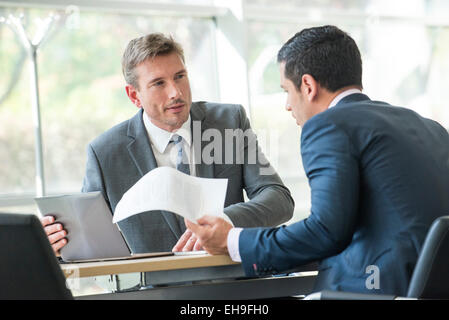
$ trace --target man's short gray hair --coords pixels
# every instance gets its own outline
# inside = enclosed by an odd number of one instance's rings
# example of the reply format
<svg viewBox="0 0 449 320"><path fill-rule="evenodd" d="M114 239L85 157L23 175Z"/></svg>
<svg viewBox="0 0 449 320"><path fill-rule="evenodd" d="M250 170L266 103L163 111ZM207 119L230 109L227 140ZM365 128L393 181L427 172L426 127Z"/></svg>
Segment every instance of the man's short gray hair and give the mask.
<svg viewBox="0 0 449 320"><path fill-rule="evenodd" d="M153 33L132 40L129 42L127 47L124 52L122 59L122 70L126 83L139 90L137 76L135 72L135 67L146 60L154 58L160 55L165 55L175 53L179 55L183 62L185 62L182 46L178 43L170 36L168 37L160 33Z"/></svg>

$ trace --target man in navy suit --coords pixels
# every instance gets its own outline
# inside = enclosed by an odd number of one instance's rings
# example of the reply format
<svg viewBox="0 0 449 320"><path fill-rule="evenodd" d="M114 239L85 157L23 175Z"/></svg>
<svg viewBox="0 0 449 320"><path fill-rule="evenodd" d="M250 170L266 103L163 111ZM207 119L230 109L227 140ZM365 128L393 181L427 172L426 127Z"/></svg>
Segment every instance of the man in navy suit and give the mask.
<svg viewBox="0 0 449 320"><path fill-rule="evenodd" d="M449 136L447 131L436 122L422 117L411 110L372 100L362 92L362 62L356 43L348 34L333 26L322 26L303 30L290 39L278 53L282 87L288 95L286 108L302 128L301 151L304 168L311 188L311 212L308 218L293 224L276 228L233 228L224 220L208 216L199 219L197 224L187 221L187 225L198 237L204 248L211 254L229 254L233 260L241 261L247 276L284 272L309 262L318 261L320 266L315 288L353 292L406 295L410 279L428 229L437 217L449 214Z"/></svg>

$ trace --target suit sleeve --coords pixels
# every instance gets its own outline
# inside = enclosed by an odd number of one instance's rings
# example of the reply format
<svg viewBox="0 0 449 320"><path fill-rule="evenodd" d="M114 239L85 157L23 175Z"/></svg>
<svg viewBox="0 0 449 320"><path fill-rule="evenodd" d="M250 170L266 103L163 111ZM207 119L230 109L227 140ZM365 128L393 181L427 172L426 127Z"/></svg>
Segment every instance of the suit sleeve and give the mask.
<svg viewBox="0 0 449 320"><path fill-rule="evenodd" d="M350 140L344 130L329 122L322 119L311 119L312 123L306 123L302 133L302 144L301 149L304 168L308 177L311 190L311 212L308 218L288 226L283 226L279 228L259 228L245 229L241 232L239 242L239 249L245 271L248 275L276 273L293 269L301 265L326 258L337 254L345 248L351 240L357 217L359 190L359 171L357 157Z"/></svg>
<svg viewBox="0 0 449 320"><path fill-rule="evenodd" d="M235 226L240 227L269 226L275 226L287 221L292 217L294 208L294 202L289 191L282 182L280 178L268 161L258 145L257 138L252 130L248 119L242 106L239 107L239 117L241 125L241 129L248 134L248 138L244 140L244 148L242 153L244 157L243 170L243 186L249 199L249 201L232 205L225 208L224 213L228 215ZM250 158L255 155L254 159Z"/></svg>

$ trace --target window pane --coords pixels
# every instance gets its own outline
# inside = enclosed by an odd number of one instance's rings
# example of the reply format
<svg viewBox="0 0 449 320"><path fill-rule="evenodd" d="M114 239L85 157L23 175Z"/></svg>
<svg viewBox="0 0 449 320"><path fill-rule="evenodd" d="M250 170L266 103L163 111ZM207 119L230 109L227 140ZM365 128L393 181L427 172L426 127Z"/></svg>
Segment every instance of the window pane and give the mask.
<svg viewBox="0 0 449 320"><path fill-rule="evenodd" d="M27 55L22 46L8 27L4 24L0 24L0 140L0 193L34 192L35 184L34 179L35 175L34 160L34 143L32 117L29 95L29 81L27 65Z"/></svg>
<svg viewBox="0 0 449 320"><path fill-rule="evenodd" d="M85 151L88 142L107 129L135 114L138 110L129 100L124 89L125 84L121 71L121 56L128 42L133 38L152 32L162 32L171 35L183 45L191 83L193 99L204 100L217 100L216 77L212 38L213 24L211 19L153 16L122 15L118 14L81 11L78 15L59 20L48 40L39 51L38 61L45 171L48 193L76 192L80 190L84 174L86 157ZM4 193L13 188L15 192L26 191L34 191L34 143L29 102L29 89L27 69L21 71L20 86L16 86L14 95L9 95L7 102L0 105L1 119L0 140L8 149L5 156L9 164L6 177L0 184L0 193ZM1 66L6 65L10 74L13 63L17 58L20 47L11 30L3 28L1 33L7 35L1 42L2 48L7 48L9 62L4 63L2 58ZM26 30L37 29L32 24L35 17L46 18L50 12L39 9L22 9L15 12L23 12L26 21L31 21ZM6 87L2 78L2 91ZM26 172L26 179L20 178ZM14 143L8 142L14 139Z"/></svg>
<svg viewBox="0 0 449 320"><path fill-rule="evenodd" d="M257 5L267 7L267 6L271 7L282 8L290 9L296 7L297 9L306 8L320 8L327 9L331 6L337 9L353 9L362 8L370 1L358 0L317 0L313 1L307 0L285 0L281 1L275 0L245 0L247 5Z"/></svg>
<svg viewBox="0 0 449 320"><path fill-rule="evenodd" d="M327 14L330 10L334 13L339 11L343 14L353 14L357 13L360 15L364 14L381 15L395 15L399 16L422 15L443 16L447 17L449 7L449 3L445 0L397 0L393 1L389 0L317 0L313 1L307 0L285 0L281 1L275 0L244 0L246 5L250 6L273 9L302 10L302 9L309 10L309 9L318 11L322 10L321 14ZM327 21L318 21L317 23L327 24Z"/></svg>
<svg viewBox="0 0 449 320"><path fill-rule="evenodd" d="M249 38L249 78L251 99L252 125L259 134L264 133L268 136L265 151L271 163L277 170L283 181L289 188L295 201L295 209L294 218L288 222L296 221L308 215L310 208L310 190L302 166L300 151L300 128L285 108L286 95L281 91L278 65L276 61L276 55L282 44L297 31L302 27L285 24L258 22L252 22L248 24L250 34L260 35Z"/></svg>

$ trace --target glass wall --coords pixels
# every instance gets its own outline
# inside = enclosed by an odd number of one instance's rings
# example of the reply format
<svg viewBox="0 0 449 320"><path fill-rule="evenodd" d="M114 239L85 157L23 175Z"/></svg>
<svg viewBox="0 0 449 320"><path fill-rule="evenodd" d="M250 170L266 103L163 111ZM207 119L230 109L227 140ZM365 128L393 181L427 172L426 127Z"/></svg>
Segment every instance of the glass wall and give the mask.
<svg viewBox="0 0 449 320"><path fill-rule="evenodd" d="M80 11L66 19L64 13L34 8L0 8L0 16L23 15L22 21L29 36L33 37L39 26L39 19L43 19L52 14L60 14L60 18L53 27L48 39L38 51L38 66L46 188L48 194L80 191L85 168L87 144L100 133L135 114L138 110L129 100L124 89L125 84L121 71L121 55L130 39L152 32L162 32L170 34L184 46L186 59L194 100L217 100L217 89L215 67L213 35L213 20L204 18L136 15L101 12ZM1 69L0 90L0 193L4 199L22 194L33 195L35 186L34 137L30 100L29 57L15 33L5 24L0 24L0 65ZM35 208L21 206L2 210L29 211Z"/></svg>

